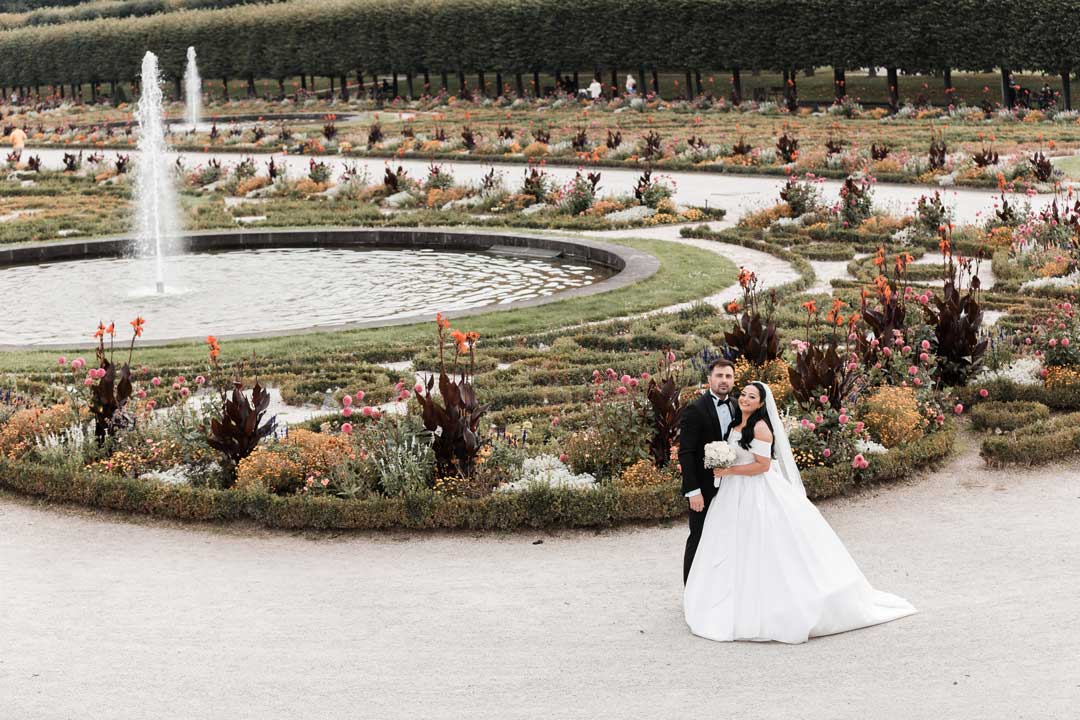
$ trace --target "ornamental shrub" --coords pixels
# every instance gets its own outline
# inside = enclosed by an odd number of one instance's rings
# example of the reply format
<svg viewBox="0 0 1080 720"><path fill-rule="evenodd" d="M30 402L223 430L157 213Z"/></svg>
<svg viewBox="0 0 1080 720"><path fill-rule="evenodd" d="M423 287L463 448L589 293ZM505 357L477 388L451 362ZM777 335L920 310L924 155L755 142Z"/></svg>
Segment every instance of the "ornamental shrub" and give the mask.
<svg viewBox="0 0 1080 720"><path fill-rule="evenodd" d="M920 439L923 434L923 423L914 389L906 387L883 386L873 393L866 401L861 416L872 436L877 438L886 448L891 448Z"/></svg>

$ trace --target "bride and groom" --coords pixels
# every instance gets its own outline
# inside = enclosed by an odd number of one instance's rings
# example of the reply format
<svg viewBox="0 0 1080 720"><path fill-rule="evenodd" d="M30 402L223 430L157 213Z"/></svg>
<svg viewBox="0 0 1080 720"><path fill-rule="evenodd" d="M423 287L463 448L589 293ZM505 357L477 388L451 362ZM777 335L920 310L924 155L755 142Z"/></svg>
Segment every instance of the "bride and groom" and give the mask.
<svg viewBox="0 0 1080 720"><path fill-rule="evenodd" d="M734 374L732 363L720 358L709 366L709 390L686 408L682 417L679 456L683 477L683 492L689 503L689 533L684 558L684 613L692 633L716 641L750 640L801 643L810 638L883 623L917 612L905 599L873 589L830 526L808 499L770 388L765 383L751 382L733 400ZM716 441L727 442L736 457L730 468L706 469L705 446Z"/></svg>

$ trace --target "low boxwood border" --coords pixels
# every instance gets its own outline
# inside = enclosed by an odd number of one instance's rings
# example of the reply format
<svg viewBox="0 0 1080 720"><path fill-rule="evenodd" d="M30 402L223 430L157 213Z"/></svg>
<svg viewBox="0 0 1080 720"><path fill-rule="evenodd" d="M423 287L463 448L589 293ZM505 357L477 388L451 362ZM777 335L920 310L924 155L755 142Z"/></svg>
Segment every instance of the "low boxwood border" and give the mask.
<svg viewBox="0 0 1080 720"><path fill-rule="evenodd" d="M990 467L1002 467L1012 465L1035 465L1060 460L1067 454L1080 452L1080 413L1070 413L1052 418L1007 435L987 437L982 443L979 454Z"/></svg>
<svg viewBox="0 0 1080 720"><path fill-rule="evenodd" d="M179 486L88 472L67 475L61 470L41 464L2 460L0 464L0 487L26 495L101 509L187 521L224 523L245 520L275 529L359 530L385 530L389 529L504 530L551 528L611 527L631 523L668 521L686 516L686 504L676 483L641 488L627 488L613 483L591 490L539 487L511 493L495 493L480 499L446 497L432 492L396 498L343 499L311 495L276 496L264 493ZM803 477L809 498L819 500L851 491L859 486L899 479L945 457L954 445L954 432L950 428L872 459L870 468L853 474L849 467L808 470Z"/></svg>
<svg viewBox="0 0 1080 720"><path fill-rule="evenodd" d="M976 404L971 411L972 428L983 431L999 429L1003 431L1011 431L1028 426L1038 421L1048 419L1050 415L1050 410L1045 404L1035 401L993 401Z"/></svg>

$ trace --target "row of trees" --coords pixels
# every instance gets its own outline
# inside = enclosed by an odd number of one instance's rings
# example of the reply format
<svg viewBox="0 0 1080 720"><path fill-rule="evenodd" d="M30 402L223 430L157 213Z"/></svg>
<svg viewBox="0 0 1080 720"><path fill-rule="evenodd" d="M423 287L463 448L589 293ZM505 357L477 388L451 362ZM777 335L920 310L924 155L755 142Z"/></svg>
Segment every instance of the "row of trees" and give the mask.
<svg viewBox="0 0 1080 720"><path fill-rule="evenodd" d="M4 30L28 26L48 25L107 18L135 17L186 10L230 7L254 2L273 3L287 0L93 0L75 3L61 3L56 0L43 0L39 3L32 2L28 5L21 0L11 3L0 2L0 29Z"/></svg>
<svg viewBox="0 0 1080 720"><path fill-rule="evenodd" d="M795 68L827 66L840 68L876 66L889 68L888 82L895 87L896 68L913 71L1023 69L1064 74L1080 64L1080 24L1072 21L1080 9L1080 0L842 0L579 0L571 4L558 0L306 0L299 2L174 12L146 17L89 21L0 32L0 85L25 87L132 79L146 50L155 51L165 74L176 79L183 73L188 45L196 46L204 78L285 78L309 73L340 78L352 73L508 73L522 90L520 75L563 68L652 69L723 68L737 72L740 67L793 72Z"/></svg>

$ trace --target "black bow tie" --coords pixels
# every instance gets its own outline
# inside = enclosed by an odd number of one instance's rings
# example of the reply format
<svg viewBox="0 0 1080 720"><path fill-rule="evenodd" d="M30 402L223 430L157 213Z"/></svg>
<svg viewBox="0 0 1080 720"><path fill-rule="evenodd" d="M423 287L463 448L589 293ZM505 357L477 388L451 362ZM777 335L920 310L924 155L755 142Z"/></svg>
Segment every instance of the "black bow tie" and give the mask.
<svg viewBox="0 0 1080 720"><path fill-rule="evenodd" d="M728 406L729 404L729 400L727 399L721 399L717 398L716 400L717 402L717 406Z"/></svg>

